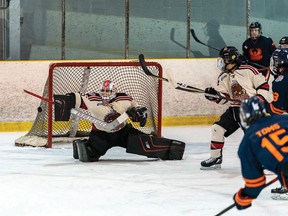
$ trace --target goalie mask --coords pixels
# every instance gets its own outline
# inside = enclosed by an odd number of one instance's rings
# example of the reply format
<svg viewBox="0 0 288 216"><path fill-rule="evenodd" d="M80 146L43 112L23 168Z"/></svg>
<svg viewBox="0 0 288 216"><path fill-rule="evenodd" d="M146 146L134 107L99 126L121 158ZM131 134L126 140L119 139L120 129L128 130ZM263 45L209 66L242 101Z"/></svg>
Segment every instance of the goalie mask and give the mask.
<svg viewBox="0 0 288 216"><path fill-rule="evenodd" d="M264 117L266 115L266 111L264 103L263 103L259 97L255 96L254 96L247 99L243 100L240 107L240 122L242 127L246 129L255 121L260 118Z"/></svg>
<svg viewBox="0 0 288 216"><path fill-rule="evenodd" d="M260 23L258 22L252 22L249 27L250 34L250 38L253 40L256 40L261 36L262 32L262 27Z"/></svg>
<svg viewBox="0 0 288 216"><path fill-rule="evenodd" d="M217 66L221 71L225 71L232 72L238 68L241 64L240 54L238 50L235 47L231 46L226 46L220 50L218 59L217 60Z"/></svg>
<svg viewBox="0 0 288 216"><path fill-rule="evenodd" d="M282 49L276 49L273 53L270 59L270 68L271 72L275 75L279 75L282 74L286 67L287 69L288 67L288 48L284 48Z"/></svg>
<svg viewBox="0 0 288 216"><path fill-rule="evenodd" d="M109 80L105 80L101 85L100 88L99 93L103 101L104 100L109 101L114 98L115 98L117 91L116 85L114 84L115 83Z"/></svg>

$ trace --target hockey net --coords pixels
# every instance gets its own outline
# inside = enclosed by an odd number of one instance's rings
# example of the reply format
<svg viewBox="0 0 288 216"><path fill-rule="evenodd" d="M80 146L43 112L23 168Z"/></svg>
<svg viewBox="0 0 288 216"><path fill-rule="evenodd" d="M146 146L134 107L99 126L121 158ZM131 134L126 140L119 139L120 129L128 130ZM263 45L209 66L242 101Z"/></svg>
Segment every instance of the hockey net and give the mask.
<svg viewBox="0 0 288 216"><path fill-rule="evenodd" d="M113 81L117 86L118 92L124 92L132 96L140 106L144 106L148 109L147 113L148 117L145 127L139 127L139 123L130 122L136 128L148 134L155 134L161 137L162 83L161 81L145 74L140 66L139 62L63 62L59 63L54 63L50 65L48 78L43 91L43 98L47 98L52 102L54 94L61 94L65 95L66 93L75 92L87 93L92 92L98 92L100 85L104 80L109 79ZM88 136L91 130L91 123L87 121L78 119L71 115L69 121L54 121L54 107L53 103L41 100L37 115L31 129L26 135L19 138L15 141L15 146L44 146L50 148L54 143L63 142L69 142L78 137L84 137ZM156 62L147 62L148 67L155 75L162 76L162 68L160 64ZM88 115L90 113L86 111Z"/></svg>

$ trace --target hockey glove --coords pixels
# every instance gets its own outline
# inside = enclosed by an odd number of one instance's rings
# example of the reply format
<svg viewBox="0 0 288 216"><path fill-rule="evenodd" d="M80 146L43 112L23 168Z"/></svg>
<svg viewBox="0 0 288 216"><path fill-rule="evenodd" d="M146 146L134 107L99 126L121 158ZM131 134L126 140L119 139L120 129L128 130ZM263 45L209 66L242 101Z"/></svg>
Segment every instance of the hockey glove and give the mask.
<svg viewBox="0 0 288 216"><path fill-rule="evenodd" d="M147 119L147 112L146 114L147 108L145 107L134 107L127 111L127 113L128 115L133 122L139 122L141 127L144 127L146 123Z"/></svg>
<svg viewBox="0 0 288 216"><path fill-rule="evenodd" d="M242 210L247 208L251 206L252 204L252 200L254 199L250 197L245 194L243 190L245 189L241 188L234 196L233 198L235 202L236 206L238 210Z"/></svg>
<svg viewBox="0 0 288 216"><path fill-rule="evenodd" d="M209 100L214 102L219 103L221 99L217 98L217 96L221 96L219 95L221 94L212 87L209 87L205 89L205 98Z"/></svg>

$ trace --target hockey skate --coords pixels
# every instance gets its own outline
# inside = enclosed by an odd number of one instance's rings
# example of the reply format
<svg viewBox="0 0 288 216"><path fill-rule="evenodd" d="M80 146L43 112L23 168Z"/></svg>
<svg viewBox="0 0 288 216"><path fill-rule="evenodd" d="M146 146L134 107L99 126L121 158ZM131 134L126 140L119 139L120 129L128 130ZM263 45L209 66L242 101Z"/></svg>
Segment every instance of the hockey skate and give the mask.
<svg viewBox="0 0 288 216"><path fill-rule="evenodd" d="M80 139L73 141L73 155L74 159L79 159L79 161L84 162L95 162L99 160L99 156L92 156L91 154L91 150L88 144L87 143L87 139L82 140Z"/></svg>
<svg viewBox="0 0 288 216"><path fill-rule="evenodd" d="M210 170L221 169L222 157L221 155L220 157L216 158L210 157L210 158L205 160L201 162L201 166L200 169L203 170Z"/></svg>
<svg viewBox="0 0 288 216"><path fill-rule="evenodd" d="M287 189L282 186L281 187L273 189L271 189L271 198L275 200L288 200L288 189Z"/></svg>

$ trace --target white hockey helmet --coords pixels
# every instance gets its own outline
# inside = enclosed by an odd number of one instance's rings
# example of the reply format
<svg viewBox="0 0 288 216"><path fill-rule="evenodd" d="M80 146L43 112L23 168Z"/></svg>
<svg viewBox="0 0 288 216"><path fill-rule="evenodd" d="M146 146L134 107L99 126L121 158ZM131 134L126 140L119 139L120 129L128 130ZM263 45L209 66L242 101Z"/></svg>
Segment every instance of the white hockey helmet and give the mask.
<svg viewBox="0 0 288 216"><path fill-rule="evenodd" d="M110 80L106 80L101 84L100 88L99 93L103 101L104 100L110 100L114 98L115 98L117 92L117 88L115 84L115 83Z"/></svg>

